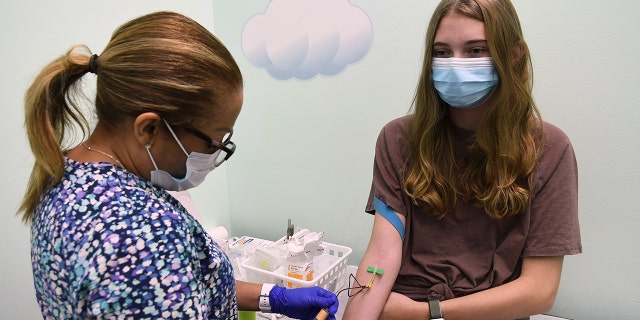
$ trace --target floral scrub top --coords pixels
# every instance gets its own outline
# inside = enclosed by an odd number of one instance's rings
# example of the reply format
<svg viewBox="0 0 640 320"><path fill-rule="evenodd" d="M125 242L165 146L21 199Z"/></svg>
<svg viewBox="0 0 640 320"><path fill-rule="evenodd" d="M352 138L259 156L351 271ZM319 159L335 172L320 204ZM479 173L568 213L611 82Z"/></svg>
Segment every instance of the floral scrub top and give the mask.
<svg viewBox="0 0 640 320"><path fill-rule="evenodd" d="M32 263L37 300L45 319L154 319L158 318L205 319L237 319L236 287L229 259L203 228L184 208L181 204L164 190L120 167L107 163L89 163L79 162L66 158L65 176L59 183L46 192L34 215L31 229Z"/></svg>

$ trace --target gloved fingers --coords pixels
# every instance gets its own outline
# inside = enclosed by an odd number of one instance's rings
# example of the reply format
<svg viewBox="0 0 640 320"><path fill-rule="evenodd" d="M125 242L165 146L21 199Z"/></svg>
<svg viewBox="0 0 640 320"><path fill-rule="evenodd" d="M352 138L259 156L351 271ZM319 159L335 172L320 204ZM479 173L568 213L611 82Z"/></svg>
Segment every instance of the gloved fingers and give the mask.
<svg viewBox="0 0 640 320"><path fill-rule="evenodd" d="M331 292L320 287L314 287L312 288L317 288L316 291L317 295L321 296L322 297L328 298L329 297L335 296L335 294Z"/></svg>
<svg viewBox="0 0 640 320"><path fill-rule="evenodd" d="M277 313L281 313L291 317L304 319L315 316L322 308L326 309L331 316L338 312L339 302L335 294L318 286L292 289L286 289L282 287L276 286L270 292L269 297L272 310Z"/></svg>
<svg viewBox="0 0 640 320"><path fill-rule="evenodd" d="M310 305L317 306L326 309L332 315L336 313L339 306L339 302L335 294L318 286L295 289L293 290L300 290L300 293L304 292L310 294L306 295L307 301Z"/></svg>
<svg viewBox="0 0 640 320"><path fill-rule="evenodd" d="M333 297L327 297L323 304L323 308L327 309L330 314L333 315L338 311L339 306L339 302L336 296L334 294Z"/></svg>
<svg viewBox="0 0 640 320"><path fill-rule="evenodd" d="M336 313L338 311L339 303L337 296L333 293L319 287L313 287L318 289L316 289L316 293L319 297L323 298L319 302L321 303L323 308L327 309L330 314L332 315Z"/></svg>

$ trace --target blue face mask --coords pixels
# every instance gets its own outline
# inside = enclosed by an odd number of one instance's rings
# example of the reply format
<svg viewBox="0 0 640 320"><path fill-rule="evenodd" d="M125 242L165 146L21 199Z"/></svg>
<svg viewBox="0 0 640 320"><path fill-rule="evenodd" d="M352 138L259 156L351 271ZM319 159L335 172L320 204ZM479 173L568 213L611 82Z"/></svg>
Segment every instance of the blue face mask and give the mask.
<svg viewBox="0 0 640 320"><path fill-rule="evenodd" d="M453 107L462 108L474 107L485 101L491 94L499 81L497 71L494 66L492 58L489 57L485 58L433 58L432 65L432 75L435 88L441 98L447 103Z"/></svg>

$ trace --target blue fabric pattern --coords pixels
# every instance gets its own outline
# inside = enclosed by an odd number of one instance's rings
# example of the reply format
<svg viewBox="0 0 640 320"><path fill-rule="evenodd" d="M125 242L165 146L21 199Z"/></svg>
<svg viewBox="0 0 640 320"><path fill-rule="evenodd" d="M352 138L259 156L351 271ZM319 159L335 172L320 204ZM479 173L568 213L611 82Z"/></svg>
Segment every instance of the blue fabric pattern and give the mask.
<svg viewBox="0 0 640 320"><path fill-rule="evenodd" d="M165 191L119 167L108 163L90 163L78 162L67 158L63 180L45 193L35 213L31 229L32 263L37 300L45 319L160 319L176 318L187 319L237 319L236 287L231 264L228 258L203 228L184 208L180 203Z"/></svg>

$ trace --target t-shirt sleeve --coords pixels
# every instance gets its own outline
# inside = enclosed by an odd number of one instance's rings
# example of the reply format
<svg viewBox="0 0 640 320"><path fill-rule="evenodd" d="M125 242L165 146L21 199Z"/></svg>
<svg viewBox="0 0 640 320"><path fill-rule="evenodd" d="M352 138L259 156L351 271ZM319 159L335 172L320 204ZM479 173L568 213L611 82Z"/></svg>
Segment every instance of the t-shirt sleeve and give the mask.
<svg viewBox="0 0 640 320"><path fill-rule="evenodd" d="M534 190L534 197L531 205L530 228L523 254L524 257L531 256L555 256L577 254L582 252L578 214L578 173L576 157L572 146L567 136L559 129L546 123L545 127L546 143L542 149L539 157L537 174L536 178L537 185Z"/></svg>
<svg viewBox="0 0 640 320"><path fill-rule="evenodd" d="M375 155L373 167L373 177L371 190L366 208L367 213L375 213L374 202L374 197L378 199L399 214L406 216L407 210L402 199L403 192L403 173L406 161L407 129L408 118L404 117L395 120L384 126L379 135L376 144Z"/></svg>

